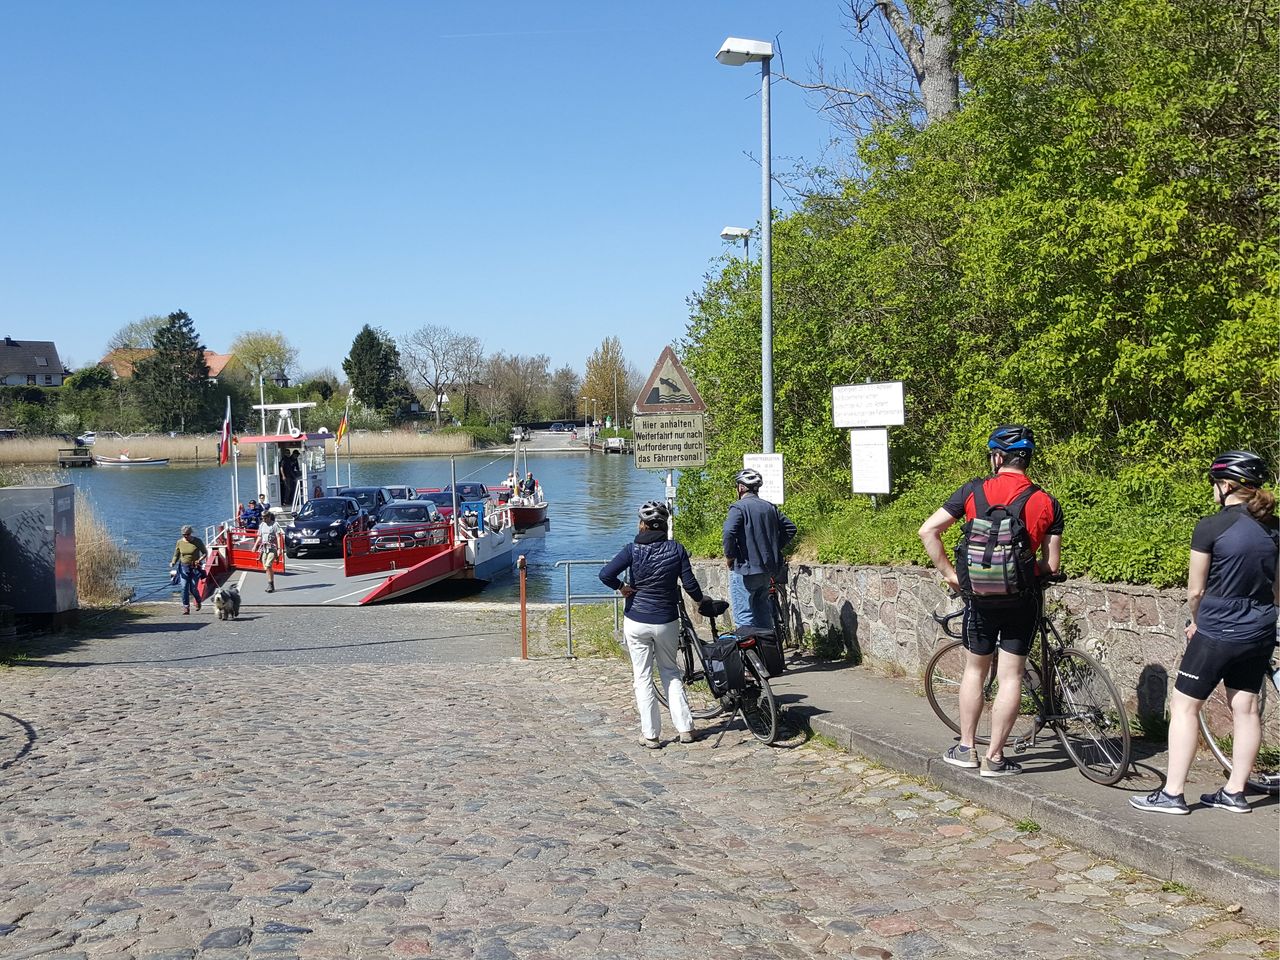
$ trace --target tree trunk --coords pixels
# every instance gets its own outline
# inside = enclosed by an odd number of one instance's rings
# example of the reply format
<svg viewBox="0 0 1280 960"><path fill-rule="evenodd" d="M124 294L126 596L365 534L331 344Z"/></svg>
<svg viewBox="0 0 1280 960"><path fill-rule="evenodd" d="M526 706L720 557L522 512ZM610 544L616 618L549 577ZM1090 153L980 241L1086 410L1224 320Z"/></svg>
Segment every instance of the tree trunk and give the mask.
<svg viewBox="0 0 1280 960"><path fill-rule="evenodd" d="M958 107L959 91L959 80L955 62L954 43L951 34L951 20L954 12L951 0L936 0L930 21L922 25L922 45L921 68L919 80L922 103L928 122L932 122L953 112Z"/></svg>

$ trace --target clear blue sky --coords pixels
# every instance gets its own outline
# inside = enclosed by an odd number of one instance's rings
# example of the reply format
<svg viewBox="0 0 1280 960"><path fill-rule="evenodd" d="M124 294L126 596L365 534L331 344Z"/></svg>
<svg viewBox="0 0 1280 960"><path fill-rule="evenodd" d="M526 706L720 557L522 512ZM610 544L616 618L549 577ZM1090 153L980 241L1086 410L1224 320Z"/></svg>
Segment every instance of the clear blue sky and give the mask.
<svg viewBox="0 0 1280 960"><path fill-rule="evenodd" d="M759 136L759 67L723 68L713 57L726 35L780 40L788 72L805 77L815 54L841 60L848 45L838 1L678 0L640 4L316 0L312 2L7 2L0 3L0 336L54 340L78 366L97 360L110 333L141 316L187 309L208 347L221 351L243 329L279 329L301 349L299 368L339 367L359 326L368 321L398 336L428 322L479 332L491 349L548 355L577 369L605 334L621 335L628 357L644 370L686 326L686 298L725 248L718 235L724 224L755 225L760 211ZM775 170L794 157L818 160L833 132L801 90L777 83L773 102Z"/></svg>

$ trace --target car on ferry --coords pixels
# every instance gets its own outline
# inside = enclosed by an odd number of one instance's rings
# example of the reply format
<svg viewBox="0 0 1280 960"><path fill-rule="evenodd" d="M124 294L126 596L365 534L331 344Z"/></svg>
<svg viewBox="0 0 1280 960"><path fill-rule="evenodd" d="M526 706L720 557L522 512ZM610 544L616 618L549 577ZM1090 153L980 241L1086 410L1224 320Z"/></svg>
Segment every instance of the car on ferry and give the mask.
<svg viewBox="0 0 1280 960"><path fill-rule="evenodd" d="M374 549L396 549L406 546L446 542L448 538L447 528L432 528L431 524L439 524L445 519L435 502L429 499L410 501L396 501L384 507L370 532L371 539Z"/></svg>
<svg viewBox="0 0 1280 960"><path fill-rule="evenodd" d="M391 490L383 486L358 486L342 488L338 492L338 496L354 498L368 514L372 518L376 520L382 508L396 499Z"/></svg>
<svg viewBox="0 0 1280 960"><path fill-rule="evenodd" d="M285 528L285 550L287 558L295 558L307 554L331 553L342 554L344 537L349 533L367 530L371 524L370 516L355 498L344 496L317 497L304 503L289 527Z"/></svg>
<svg viewBox="0 0 1280 960"><path fill-rule="evenodd" d="M407 485L391 485L385 488L392 494L394 501L409 501L417 499L417 491L413 486Z"/></svg>

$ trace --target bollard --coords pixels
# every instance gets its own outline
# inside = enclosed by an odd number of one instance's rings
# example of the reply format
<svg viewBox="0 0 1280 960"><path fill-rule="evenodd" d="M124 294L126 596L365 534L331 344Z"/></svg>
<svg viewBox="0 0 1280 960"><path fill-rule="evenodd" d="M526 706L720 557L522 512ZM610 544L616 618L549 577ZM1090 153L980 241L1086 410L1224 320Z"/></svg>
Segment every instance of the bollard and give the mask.
<svg viewBox="0 0 1280 960"><path fill-rule="evenodd" d="M517 562L519 572L520 594L521 651L521 660L528 660L527 637L527 617L526 594L527 563L525 555L520 555Z"/></svg>

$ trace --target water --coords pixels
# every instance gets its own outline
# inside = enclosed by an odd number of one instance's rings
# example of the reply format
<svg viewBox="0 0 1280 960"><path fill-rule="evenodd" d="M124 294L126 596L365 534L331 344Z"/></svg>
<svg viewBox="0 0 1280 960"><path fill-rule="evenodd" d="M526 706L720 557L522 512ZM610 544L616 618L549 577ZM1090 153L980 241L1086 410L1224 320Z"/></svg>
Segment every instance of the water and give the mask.
<svg viewBox="0 0 1280 960"><path fill-rule="evenodd" d="M564 559L608 560L635 534L636 510L643 501L664 498L664 474L636 470L631 457L552 453L529 455L528 466L549 497L551 528L544 538L531 537L516 548L527 556L530 600L561 600L564 592L564 572L553 564ZM182 525L191 524L201 536L206 528L228 518L232 510L230 467L175 465L165 467L124 469L107 467L58 471L59 478L75 484L80 495L88 499L111 532L139 556L140 565L125 576L140 596L165 594L173 548ZM444 487L450 482L449 458L420 458L352 460L352 485L410 484L419 487ZM494 484L502 482L511 466L511 458L476 455L455 458L456 477ZM477 598L483 600L513 599L519 595L515 575L492 582ZM603 592L592 566L574 574L575 592ZM254 489L252 462L240 468L240 492L246 499ZM347 479L347 461L342 462L342 481Z"/></svg>

